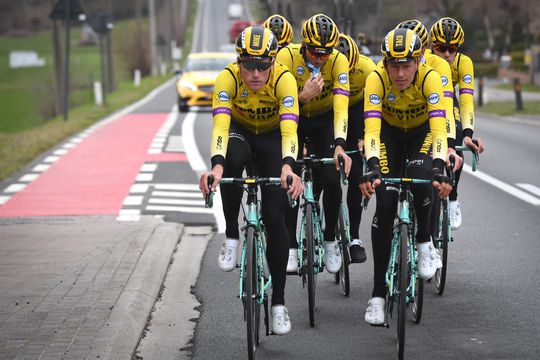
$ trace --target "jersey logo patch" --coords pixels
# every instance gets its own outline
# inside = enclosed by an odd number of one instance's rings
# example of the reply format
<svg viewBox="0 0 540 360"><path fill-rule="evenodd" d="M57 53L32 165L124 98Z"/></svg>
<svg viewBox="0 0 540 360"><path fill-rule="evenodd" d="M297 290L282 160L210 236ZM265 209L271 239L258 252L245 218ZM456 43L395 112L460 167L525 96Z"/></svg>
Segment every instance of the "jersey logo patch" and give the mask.
<svg viewBox="0 0 540 360"><path fill-rule="evenodd" d="M387 100L390 102L392 102L396 100L396 95L394 93L390 92L387 97Z"/></svg>
<svg viewBox="0 0 540 360"><path fill-rule="evenodd" d="M222 91L218 93L218 99L221 101L230 101L230 97L228 93L226 91Z"/></svg>
<svg viewBox="0 0 540 360"><path fill-rule="evenodd" d="M374 94L371 94L369 97L371 103L376 105L381 103L381 99L378 95Z"/></svg>
<svg viewBox="0 0 540 360"><path fill-rule="evenodd" d="M464 74L463 81L468 84L472 83L472 76L470 74L466 74L465 76Z"/></svg>
<svg viewBox="0 0 540 360"><path fill-rule="evenodd" d="M445 76L441 76L442 85L445 86L448 84L448 78Z"/></svg>
<svg viewBox="0 0 540 360"><path fill-rule="evenodd" d="M296 72L297 70L297 74L299 75L303 75L305 71L304 67L300 66L298 66Z"/></svg>
<svg viewBox="0 0 540 360"><path fill-rule="evenodd" d="M286 96L282 101L283 106L287 107L288 108L292 107L294 104L294 97L290 96Z"/></svg>
<svg viewBox="0 0 540 360"><path fill-rule="evenodd" d="M439 94L435 93L431 93L428 98L428 102L433 105L438 103L440 99L440 98Z"/></svg>
<svg viewBox="0 0 540 360"><path fill-rule="evenodd" d="M244 98L248 96L248 94L247 90L244 90L241 95L242 98Z"/></svg>
<svg viewBox="0 0 540 360"><path fill-rule="evenodd" d="M347 73L341 73L338 77L338 82L342 84L346 84L348 81L348 77Z"/></svg>

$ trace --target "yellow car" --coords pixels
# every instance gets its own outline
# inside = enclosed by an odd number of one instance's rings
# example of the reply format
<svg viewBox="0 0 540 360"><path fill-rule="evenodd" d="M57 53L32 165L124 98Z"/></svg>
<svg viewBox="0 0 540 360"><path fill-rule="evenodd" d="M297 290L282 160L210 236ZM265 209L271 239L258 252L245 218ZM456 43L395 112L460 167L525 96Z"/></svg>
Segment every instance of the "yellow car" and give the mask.
<svg viewBox="0 0 540 360"><path fill-rule="evenodd" d="M180 112L188 112L190 106L205 106L212 105L212 98L214 85L217 75L230 63L236 61L237 56L236 53L211 52L207 53L190 53L186 59L185 68L180 72L180 76L176 84L178 96L178 108Z"/></svg>

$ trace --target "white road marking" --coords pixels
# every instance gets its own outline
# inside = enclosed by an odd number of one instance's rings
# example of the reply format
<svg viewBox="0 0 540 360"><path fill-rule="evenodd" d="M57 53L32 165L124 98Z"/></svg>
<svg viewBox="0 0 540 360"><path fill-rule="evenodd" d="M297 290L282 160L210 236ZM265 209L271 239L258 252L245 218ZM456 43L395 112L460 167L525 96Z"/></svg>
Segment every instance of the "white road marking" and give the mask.
<svg viewBox="0 0 540 360"><path fill-rule="evenodd" d="M7 193L15 193L20 191L26 187L28 185L26 184L21 184L15 183L17 184L12 184L5 189L4 192Z"/></svg>
<svg viewBox="0 0 540 360"><path fill-rule="evenodd" d="M146 207L146 210L153 211L162 211L179 212L196 213L211 214L213 213L213 209L202 208L196 207L191 207L169 206L163 206L151 205Z"/></svg>
<svg viewBox="0 0 540 360"><path fill-rule="evenodd" d="M0 205L4 205L11 197L12 196L0 196Z"/></svg>
<svg viewBox="0 0 540 360"><path fill-rule="evenodd" d="M53 163L59 160L59 156L47 156L43 161L43 162L48 163Z"/></svg>
<svg viewBox="0 0 540 360"><path fill-rule="evenodd" d="M540 205L540 199L537 198L519 189L514 186L507 184L489 175L478 170L473 173L471 166L467 164L463 164L463 171L483 181L488 183L497 188L524 201L536 206Z"/></svg>
<svg viewBox="0 0 540 360"><path fill-rule="evenodd" d="M537 187L531 184L519 183L516 184L516 185L526 190L535 195L540 197L540 188Z"/></svg>
<svg viewBox="0 0 540 360"><path fill-rule="evenodd" d="M204 207L206 205L205 204L204 200L193 200L173 199L151 198L150 198L148 202L148 203L155 204L159 204L180 205L189 205L200 206Z"/></svg>
<svg viewBox="0 0 540 360"><path fill-rule="evenodd" d="M118 221L139 221L140 219L140 210L132 209L124 209L120 210L119 215L116 219Z"/></svg>
<svg viewBox="0 0 540 360"><path fill-rule="evenodd" d="M162 197L176 197L183 198L181 197L194 198L202 198L202 195L199 191L195 192L187 192L167 191L153 191L151 196Z"/></svg>
<svg viewBox="0 0 540 360"><path fill-rule="evenodd" d="M198 184L168 184L164 183L162 184L153 184L154 188L160 190L175 190L184 191L188 190L199 191L199 189Z"/></svg>
<svg viewBox="0 0 540 360"><path fill-rule="evenodd" d="M51 164L37 164L32 170L32 172L43 172L49 169L50 165Z"/></svg>
<svg viewBox="0 0 540 360"><path fill-rule="evenodd" d="M123 204L126 205L141 205L143 200L143 196L127 196L124 200Z"/></svg>
<svg viewBox="0 0 540 360"><path fill-rule="evenodd" d="M20 182L31 182L38 178L40 174L28 173L30 174L26 174L19 179Z"/></svg>
<svg viewBox="0 0 540 360"><path fill-rule="evenodd" d="M64 155L69 152L68 151L68 150L63 148L61 148L56 150L52 153L55 155L62 156L60 155Z"/></svg>
<svg viewBox="0 0 540 360"><path fill-rule="evenodd" d="M154 172L157 168L157 164L153 163L146 163L141 166L140 172Z"/></svg>
<svg viewBox="0 0 540 360"><path fill-rule="evenodd" d="M185 117L182 126L182 135L184 142L185 150L191 167L196 173L202 172L207 170L206 164L202 158L197 146L195 138L194 129L194 124L197 114L190 111Z"/></svg>
<svg viewBox="0 0 540 360"><path fill-rule="evenodd" d="M149 184L133 184L130 189L130 193L146 193L149 187Z"/></svg>
<svg viewBox="0 0 540 360"><path fill-rule="evenodd" d="M139 173L136 177L136 181L152 181L153 177L153 174L151 173Z"/></svg>

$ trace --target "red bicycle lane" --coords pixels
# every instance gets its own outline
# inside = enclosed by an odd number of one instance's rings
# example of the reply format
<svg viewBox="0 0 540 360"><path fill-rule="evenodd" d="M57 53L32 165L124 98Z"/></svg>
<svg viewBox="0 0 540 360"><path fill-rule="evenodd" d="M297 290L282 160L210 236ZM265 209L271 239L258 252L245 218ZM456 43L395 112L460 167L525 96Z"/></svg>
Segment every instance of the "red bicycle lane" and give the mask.
<svg viewBox="0 0 540 360"><path fill-rule="evenodd" d="M149 154L148 150L154 137L167 118L168 113L158 113L154 114L128 114L102 126L55 162L35 180L30 183L22 190L18 192L0 207L0 217L55 216L118 214L124 200L142 165L146 162L166 162L170 161L181 162L188 161L185 153L167 153Z"/></svg>

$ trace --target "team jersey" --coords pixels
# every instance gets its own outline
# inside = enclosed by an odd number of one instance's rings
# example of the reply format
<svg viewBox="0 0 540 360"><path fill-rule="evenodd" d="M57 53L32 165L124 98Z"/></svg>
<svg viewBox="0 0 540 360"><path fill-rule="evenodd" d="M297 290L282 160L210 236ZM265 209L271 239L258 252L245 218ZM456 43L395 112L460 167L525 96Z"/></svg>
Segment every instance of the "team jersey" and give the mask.
<svg viewBox="0 0 540 360"><path fill-rule="evenodd" d="M458 114L454 117L462 123L462 127L465 133L469 132L471 137L474 129L474 73L473 62L468 56L458 52L453 63L450 66L452 74L452 78L453 88L458 84L459 94L459 117ZM426 50L427 53L430 50Z"/></svg>
<svg viewBox="0 0 540 360"><path fill-rule="evenodd" d="M320 94L305 104L302 104L300 108L300 119L309 121L309 118L315 117L329 111L333 108L334 130L334 139L342 138L345 141L347 134L348 111L350 90L349 79L349 65L346 57L337 50L335 48L328 59L320 70L320 75L324 80L323 88ZM277 56L276 61L288 67L296 79L298 88L298 92L301 92L305 84L312 75L305 62L303 54L301 52L301 44L291 44L280 51Z"/></svg>
<svg viewBox="0 0 540 360"><path fill-rule="evenodd" d="M447 151L447 141L445 125L445 110L443 102L443 93L440 75L428 65L420 63L413 83L403 91L397 90L393 85L385 68L378 68L367 77L365 89L364 106L366 156L368 160L373 157L379 159L381 123L382 119L392 126L396 127L405 132L415 128L429 120L433 144L432 149L434 159L441 159L445 162Z"/></svg>
<svg viewBox="0 0 540 360"><path fill-rule="evenodd" d="M453 108L454 104L453 100L454 98L451 68L446 60L434 54L430 53L426 50L423 61L437 71L441 77L444 98L443 99L446 115L446 128L449 144L454 149L456 136L456 128Z"/></svg>
<svg viewBox="0 0 540 360"><path fill-rule="evenodd" d="M364 94L364 89L367 76L374 70L376 69L376 65L371 59L366 56L360 54L359 58L353 69L349 72L350 82L350 88L349 107L354 105L358 103L363 100Z"/></svg>
<svg viewBox="0 0 540 360"><path fill-rule="evenodd" d="M214 123L211 146L211 155L214 162L223 163L227 150L231 118L249 131L258 134L264 134L280 128L282 140L282 157L284 161L288 156L292 160L296 159L298 148L297 128L299 117L299 109L296 83L294 77L285 66L275 63L273 68L270 72L268 81L264 87L256 92L251 91L241 79L239 65L235 63L231 63L217 77L214 88L212 111Z"/></svg>

